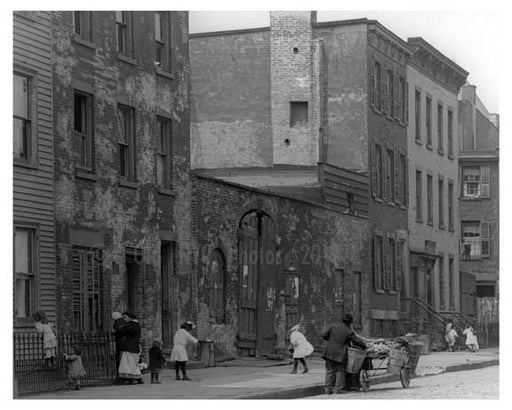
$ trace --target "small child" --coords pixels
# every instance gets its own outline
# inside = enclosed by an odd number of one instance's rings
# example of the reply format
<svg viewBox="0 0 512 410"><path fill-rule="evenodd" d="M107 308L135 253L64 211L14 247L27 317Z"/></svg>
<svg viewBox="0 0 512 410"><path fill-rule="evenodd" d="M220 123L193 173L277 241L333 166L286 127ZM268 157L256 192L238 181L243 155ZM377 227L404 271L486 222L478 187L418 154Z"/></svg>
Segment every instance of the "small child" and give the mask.
<svg viewBox="0 0 512 410"><path fill-rule="evenodd" d="M466 343L465 341L466 346L468 346L470 352L475 352L479 350L478 342L472 326L468 326L463 332L463 333L466 337Z"/></svg>
<svg viewBox="0 0 512 410"><path fill-rule="evenodd" d="M35 321L35 327L38 333L42 333L43 337L43 345L45 353L44 359L46 365L51 364L52 366L55 364L55 360L57 343L57 339L53 330L53 326L49 323L44 312L42 311L37 311L31 316Z"/></svg>
<svg viewBox="0 0 512 410"><path fill-rule="evenodd" d="M451 322L449 322L446 327L445 338L446 343L447 341L449 351L452 352L454 351L455 342L458 337L458 335Z"/></svg>
<svg viewBox="0 0 512 410"><path fill-rule="evenodd" d="M65 359L67 363L68 369L68 377L70 381L74 384L76 390L80 390L80 379L86 376L86 372L83 366L81 355L81 350L79 346L75 345L73 348L73 354L69 355L65 354Z"/></svg>
<svg viewBox="0 0 512 410"><path fill-rule="evenodd" d="M154 340L152 346L149 351L149 369L151 373L151 383L160 384L159 377L161 370L164 366L166 362L161 349L161 344L158 340Z"/></svg>
<svg viewBox="0 0 512 410"><path fill-rule="evenodd" d="M186 369L186 363L188 359L186 348L187 343L192 343L197 344L198 340L191 335L190 335L189 331L196 327L194 323L190 321L186 321L188 322L183 323L181 327L175 334L173 341L174 345L172 351L170 360L175 362L175 366L176 380L192 380L187 376ZM179 373L180 369L182 373L183 378L180 378Z"/></svg>

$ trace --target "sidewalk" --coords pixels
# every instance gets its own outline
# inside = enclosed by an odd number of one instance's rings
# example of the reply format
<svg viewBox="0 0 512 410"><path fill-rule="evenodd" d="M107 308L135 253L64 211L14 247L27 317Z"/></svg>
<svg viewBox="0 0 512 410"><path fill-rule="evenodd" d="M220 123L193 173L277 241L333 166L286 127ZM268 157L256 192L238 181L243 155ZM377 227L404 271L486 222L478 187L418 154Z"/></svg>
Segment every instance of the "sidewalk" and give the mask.
<svg viewBox="0 0 512 410"><path fill-rule="evenodd" d="M145 385L92 387L79 391L69 391L23 396L22 399L221 399L289 399L323 394L324 362L321 358L313 357L308 360L310 371L306 374L290 375L291 366L283 366L281 362L263 361L258 365L255 361L239 359L235 363L227 362L225 366L190 370L189 375L193 381L174 381L174 370L165 370L161 375L161 385L149 384L149 375L144 375ZM499 348L489 348L476 353L464 352L434 352L420 357L416 373L418 377L453 371L467 370L475 368L499 365ZM380 383L394 381L400 383L397 375L371 377L371 386ZM268 364L278 364L269 367ZM414 379L410 384L414 386Z"/></svg>

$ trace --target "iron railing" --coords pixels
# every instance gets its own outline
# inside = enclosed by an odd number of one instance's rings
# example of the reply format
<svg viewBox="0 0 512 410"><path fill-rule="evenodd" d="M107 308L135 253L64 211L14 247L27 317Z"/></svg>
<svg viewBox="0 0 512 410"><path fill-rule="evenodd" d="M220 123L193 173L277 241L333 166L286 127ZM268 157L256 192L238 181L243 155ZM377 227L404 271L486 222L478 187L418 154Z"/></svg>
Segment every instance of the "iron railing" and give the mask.
<svg viewBox="0 0 512 410"><path fill-rule="evenodd" d="M54 363L47 363L44 358L44 352L42 336L36 333L15 333L13 342L14 362L14 394L23 394L54 391L71 387L71 384L67 376L67 365L64 359L64 355L73 353L72 347L77 344L80 348L83 364L87 374L81 381L82 385L86 386L106 384L112 383L116 376L115 353L115 346L113 334L100 333L88 334L84 333L64 334L57 334L58 344Z"/></svg>

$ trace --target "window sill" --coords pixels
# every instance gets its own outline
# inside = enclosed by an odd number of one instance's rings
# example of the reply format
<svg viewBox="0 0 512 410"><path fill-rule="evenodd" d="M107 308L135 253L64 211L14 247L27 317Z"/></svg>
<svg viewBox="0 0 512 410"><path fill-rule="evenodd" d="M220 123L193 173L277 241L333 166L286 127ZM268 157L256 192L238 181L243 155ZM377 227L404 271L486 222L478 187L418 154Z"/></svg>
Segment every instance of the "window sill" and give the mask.
<svg viewBox="0 0 512 410"><path fill-rule="evenodd" d="M376 289L376 293L380 294L384 294L386 292L382 289Z"/></svg>
<svg viewBox="0 0 512 410"><path fill-rule="evenodd" d="M162 77L166 78L173 81L174 77L171 72L165 70L161 68L157 68L156 70L156 74Z"/></svg>
<svg viewBox="0 0 512 410"><path fill-rule="evenodd" d="M176 196L176 191L172 189L166 188L158 188L158 193L167 196Z"/></svg>
<svg viewBox="0 0 512 410"><path fill-rule="evenodd" d="M407 210L408 208L408 207L404 205L400 205L399 208L402 210Z"/></svg>
<svg viewBox="0 0 512 410"><path fill-rule="evenodd" d="M38 163L29 161L15 158L13 161L13 163L16 167L17 166L24 168L36 170L39 169L39 165Z"/></svg>
<svg viewBox="0 0 512 410"><path fill-rule="evenodd" d="M453 154L448 154L448 159L452 160L456 159L455 158Z"/></svg>
<svg viewBox="0 0 512 410"><path fill-rule="evenodd" d="M132 189L136 189L140 186L139 185L138 183L134 181L130 181L123 179L122 178L119 182L119 186Z"/></svg>
<svg viewBox="0 0 512 410"><path fill-rule="evenodd" d="M96 45L93 43L78 36L79 35L74 35L72 39L73 41L74 42L80 45L90 49L92 50L96 50Z"/></svg>
<svg viewBox="0 0 512 410"><path fill-rule="evenodd" d="M384 202L383 199L379 198L375 197L377 198L374 198L375 201L381 204L385 203Z"/></svg>
<svg viewBox="0 0 512 410"><path fill-rule="evenodd" d="M427 224L428 225L432 227L434 226L434 222L432 221L428 221Z"/></svg>
<svg viewBox="0 0 512 410"><path fill-rule="evenodd" d="M416 223L418 223L423 224L423 220L418 218L416 218Z"/></svg>
<svg viewBox="0 0 512 410"><path fill-rule="evenodd" d="M441 156L444 156L444 151L442 150L438 150L438 154Z"/></svg>
<svg viewBox="0 0 512 410"><path fill-rule="evenodd" d="M393 290L389 290L389 294L392 295L396 295L397 293L397 291Z"/></svg>
<svg viewBox="0 0 512 410"><path fill-rule="evenodd" d="M122 61L128 64L135 66L137 65L137 60L136 60L133 58L121 53L118 53L117 56L118 60Z"/></svg>
<svg viewBox="0 0 512 410"><path fill-rule="evenodd" d="M421 146L422 144L423 146L421 139L415 139L415 142L416 144Z"/></svg>
<svg viewBox="0 0 512 410"><path fill-rule="evenodd" d="M480 201L485 199L489 199L491 198L477 197L461 197L460 199L463 201Z"/></svg>
<svg viewBox="0 0 512 410"><path fill-rule="evenodd" d="M21 329L32 329L35 331L34 325L35 321L31 318L15 318L14 328Z"/></svg>
<svg viewBox="0 0 512 410"><path fill-rule="evenodd" d="M99 181L98 180L97 174L83 170L77 169L75 172L75 176L78 178L95 182Z"/></svg>
<svg viewBox="0 0 512 410"><path fill-rule="evenodd" d="M449 230L451 232L455 232L455 231L454 227L450 227Z"/></svg>
<svg viewBox="0 0 512 410"><path fill-rule="evenodd" d="M426 148L432 151L433 150L433 146L432 145L427 143L426 146Z"/></svg>
<svg viewBox="0 0 512 410"><path fill-rule="evenodd" d="M438 228L440 230L445 230L445 226L443 225L439 225Z"/></svg>

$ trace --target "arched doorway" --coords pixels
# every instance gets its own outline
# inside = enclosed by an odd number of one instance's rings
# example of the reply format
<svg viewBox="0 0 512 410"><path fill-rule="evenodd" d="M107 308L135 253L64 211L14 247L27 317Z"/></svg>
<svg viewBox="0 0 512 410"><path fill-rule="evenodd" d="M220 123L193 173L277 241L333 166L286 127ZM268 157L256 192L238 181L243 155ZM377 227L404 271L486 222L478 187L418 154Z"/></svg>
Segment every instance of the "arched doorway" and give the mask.
<svg viewBox="0 0 512 410"><path fill-rule="evenodd" d="M276 275L275 252L276 248L274 223L268 215L260 211L251 211L242 218L239 229L240 303L238 348L242 355L272 354L276 344L274 324L276 304Z"/></svg>

